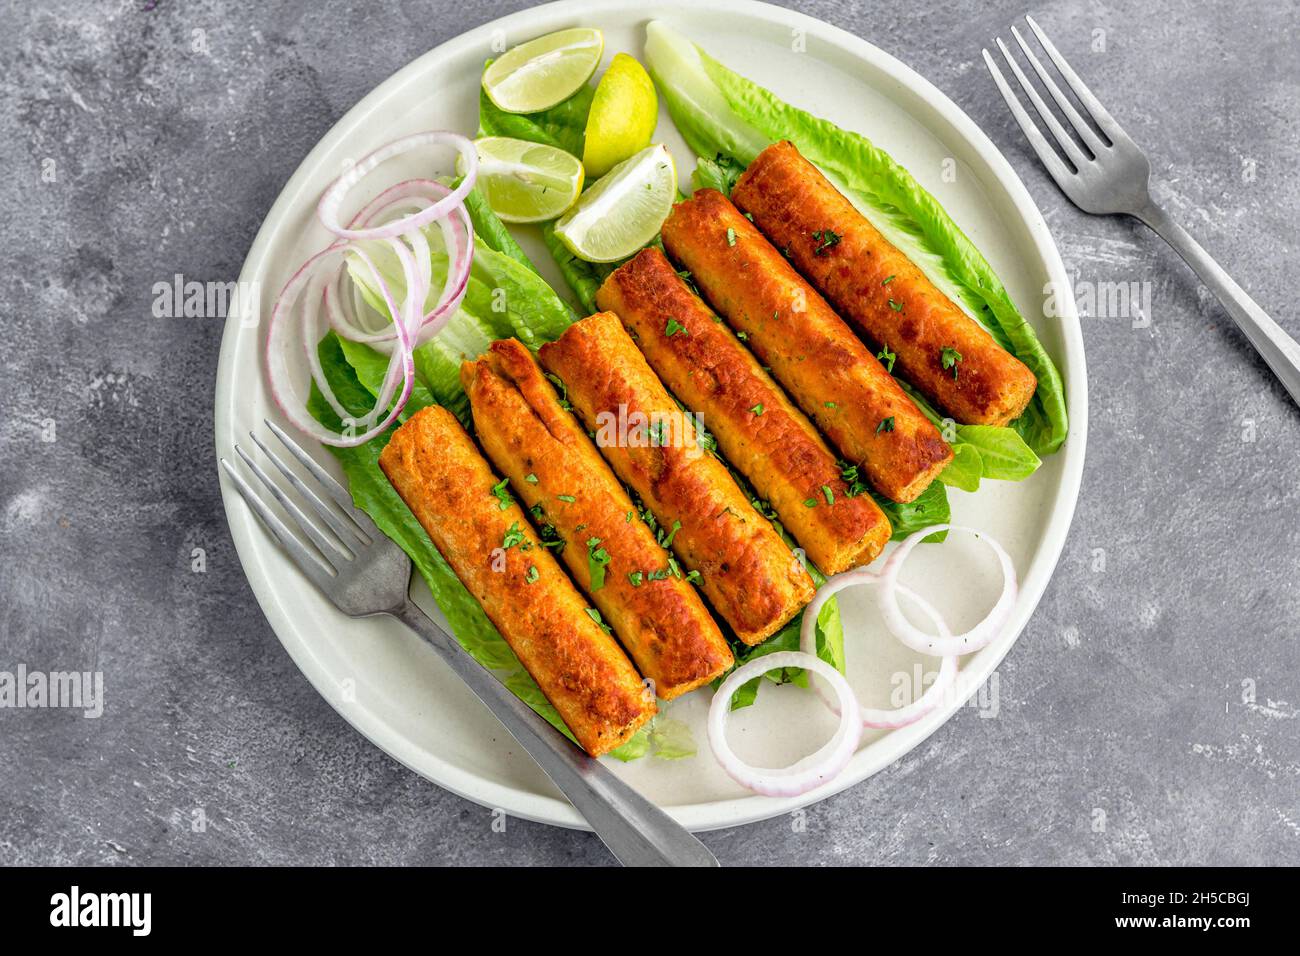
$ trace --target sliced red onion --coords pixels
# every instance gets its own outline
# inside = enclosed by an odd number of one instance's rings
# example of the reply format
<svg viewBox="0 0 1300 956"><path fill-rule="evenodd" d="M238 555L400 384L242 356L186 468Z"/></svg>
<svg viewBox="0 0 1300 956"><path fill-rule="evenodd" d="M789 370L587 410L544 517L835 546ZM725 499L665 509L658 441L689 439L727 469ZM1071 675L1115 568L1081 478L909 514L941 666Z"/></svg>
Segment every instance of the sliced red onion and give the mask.
<svg viewBox="0 0 1300 956"><path fill-rule="evenodd" d="M968 527L946 524L940 524L926 528L911 535L889 556L880 574L879 604L885 624L900 641L919 653L944 657L972 653L989 644L1000 632L1007 620L1014 605L1018 589L1015 569L1008 554L998 542L984 533ZM1003 578L1003 589L993 608L978 624L962 634L930 635L911 624L902 612L897 595L902 586L897 582L902 565L917 543L933 533L946 530L971 534L985 542L998 558Z"/></svg>
<svg viewBox="0 0 1300 956"><path fill-rule="evenodd" d="M273 398L295 427L327 444L343 447L361 445L392 425L409 399L415 382L414 349L440 332L458 309L468 288L473 252L473 226L463 201L474 182L477 158L472 143L456 134L434 132L401 139L371 154L327 189L317 210L324 225L341 238L307 261L283 289L270 318L267 345L267 371ZM420 145L453 145L466 159L467 172L456 190L428 179L409 180L386 189L355 216L345 230L337 225L338 210L347 191L384 160ZM388 354L390 359L373 408L359 419L350 415L328 385L316 348L328 327L344 338L365 344ZM305 363L307 374L348 430L348 434L334 433L306 412L307 397L295 389L289 357L297 356ZM347 266L350 258L369 271L388 312L388 323L380 327L367 327L360 318L367 311ZM362 240L386 242L402 268L405 296L399 304ZM448 259L447 275L435 302L428 306L433 282L431 251L424 227L437 222ZM292 345L292 324L299 320L297 348Z"/></svg>
<svg viewBox="0 0 1300 956"><path fill-rule="evenodd" d="M938 674L931 684L918 699L900 708L889 709L859 708L864 727L874 729L897 729L913 723L933 710L941 703L957 676L957 656L948 656L943 658ZM814 655L816 638L816 620L824 604L838 592L853 586L882 584L880 576L864 568L839 574L827 579L805 610L801 632L801 651ZM898 591L916 604L944 637L950 633L946 623L936 609L919 595L899 583ZM814 682L814 689L832 711L839 714L838 705Z"/></svg>
<svg viewBox="0 0 1300 956"><path fill-rule="evenodd" d="M846 766L856 750L861 736L862 727L857 700L846 680L835 668L813 655L801 652L787 651L763 656L738 667L726 678L713 697L708 717L708 736L713 753L727 774L740 785L760 794L777 797L797 796L831 780ZM754 767L745 763L734 753L726 739L726 731L732 695L746 682L767 672L786 667L801 667L823 677L830 685L839 699L840 724L832 738L814 753L785 768L771 769Z"/></svg>
<svg viewBox="0 0 1300 956"><path fill-rule="evenodd" d="M477 175L478 159L476 149L472 141L461 135L450 131L429 131L400 138L372 152L346 171L327 188L318 205L318 216L327 229L343 239L362 240L393 238L436 221L460 205L473 187ZM340 208L347 193L367 175L386 160L414 149L427 146L452 146L463 160L465 172L459 185L448 194L424 209L394 222L372 227L346 228L338 220Z"/></svg>
<svg viewBox="0 0 1300 956"><path fill-rule="evenodd" d="M337 243L311 257L287 283L275 305L268 324L267 355L267 372L272 397L291 423L305 433L327 444L348 447L364 443L388 427L396 418L409 396L414 383L414 365L410 347L410 337L400 322L395 322L402 345L392 360L402 371L402 390L399 398L379 425L371 424L388 404L377 402L371 413L360 420L352 419L334 397L322 374L316 381L326 399L350 428L362 425L364 430L350 437L330 430L315 420L306 410L307 396L298 393L292 382L288 356L302 354L291 342L292 331L290 327L300 301L308 298L303 293L318 289L317 274L326 269L346 269L347 244ZM380 280L382 294L395 316L401 314L386 284ZM314 327L314 313L308 312L304 322ZM307 310L318 304L308 300L302 303ZM309 370L314 373L320 368L318 362L314 368L309 364Z"/></svg>
<svg viewBox="0 0 1300 956"><path fill-rule="evenodd" d="M469 255L473 245L473 227L466 209L459 205L454 213L438 221L449 260L448 277L436 303L425 313L423 323L415 337L414 347L424 344L444 328L461 304L467 291L470 274ZM348 277L340 275L334 286L327 288L325 304L331 327L342 336L386 352L392 351L395 335L391 326L376 330L363 327L358 317L362 309L359 294L347 295ZM352 226L383 221L402 208L417 205L422 201L433 202L451 194L449 187L432 180L411 180L392 187L373 200L352 222ZM427 241L420 230L414 230L405 236L412 244L426 282L432 282L431 263Z"/></svg>

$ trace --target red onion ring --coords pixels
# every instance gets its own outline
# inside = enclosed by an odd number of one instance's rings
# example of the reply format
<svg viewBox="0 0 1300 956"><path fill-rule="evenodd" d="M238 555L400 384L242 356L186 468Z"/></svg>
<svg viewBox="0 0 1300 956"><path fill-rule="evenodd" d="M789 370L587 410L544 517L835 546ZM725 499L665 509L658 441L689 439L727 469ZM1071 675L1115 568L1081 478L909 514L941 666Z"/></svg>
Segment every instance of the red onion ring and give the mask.
<svg viewBox="0 0 1300 956"><path fill-rule="evenodd" d="M360 445L386 430L397 418L411 396L415 380L414 349L439 333L456 313L468 289L474 242L472 222L463 202L477 175L477 156L472 142L456 133L436 131L406 137L375 150L326 189L317 210L323 224L340 239L307 260L283 288L270 317L267 340L267 373L273 398L288 420L303 432L326 444L342 447ZM387 189L369 203L343 229L336 219L346 193L381 162L411 149L428 145L451 145L465 158L466 174L455 189L429 179L408 180ZM361 418L352 417L330 388L316 351L323 333L331 328L341 337L386 351L391 358L373 408ZM311 380L346 427L344 435L327 429L306 412L307 397L294 387L288 356L301 355ZM381 328L367 328L359 321L363 303L348 268L358 262L369 272L388 312L389 324ZM385 241L401 265L405 295L399 304L362 240ZM422 228L437 222L448 259L447 274L434 304L428 305L433 283L432 250ZM298 348L292 347L290 326L300 320ZM417 210L394 219L399 212Z"/></svg>
<svg viewBox="0 0 1300 956"><path fill-rule="evenodd" d="M777 797L797 796L830 781L846 766L856 750L861 737L862 726L856 697L843 676L833 667L815 656L800 652L787 651L764 656L737 667L724 681L712 699L707 722L708 736L714 755L727 774L740 785L760 794ZM738 688L750 679L783 667L800 667L811 671L827 680L840 700L840 725L831 739L814 753L785 768L771 769L754 767L745 763L734 753L726 739L726 730L730 709L730 700Z"/></svg>
<svg viewBox="0 0 1300 956"><path fill-rule="evenodd" d="M400 138L370 153L341 175L326 189L318 205L318 217L326 228L341 238L356 240L393 238L438 220L460 205L473 187L477 175L478 159L476 149L472 141L458 134L446 131L429 131ZM342 201L352 188L384 161L416 148L432 145L452 146L463 160L465 172L461 182L455 189L422 211L385 225L365 228L344 228L338 218Z"/></svg>
<svg viewBox="0 0 1300 956"><path fill-rule="evenodd" d="M859 708L863 726L872 729L898 729L915 722L939 706L957 676L957 657L949 655L943 658L937 677L918 699L902 707L891 709ZM838 592L854 585L880 585L880 576L864 568L839 574L827 579L804 611L800 645L803 652L815 655L816 620L825 603ZM919 595L898 583L898 591L916 604L945 637L950 633L946 623L936 609ZM814 683L814 689L831 710L838 714L838 706Z"/></svg>
<svg viewBox="0 0 1300 956"><path fill-rule="evenodd" d="M1005 549L995 540L984 533L971 528L949 524L941 524L928 527L909 536L888 558L880 574L879 604L885 624L902 643L919 653L945 657L972 653L989 644L997 635L1010 615L1018 590L1015 569ZM981 621L966 632L955 635L930 636L913 625L903 616L896 594L901 587L898 580L902 565L917 543L933 533L946 530L971 534L985 542L998 558L1003 577L1003 589L995 605Z"/></svg>
<svg viewBox="0 0 1300 956"><path fill-rule="evenodd" d="M346 268L344 254L347 250L346 244L335 243L311 257L287 283L275 305L268 324L267 351L267 373L273 399L289 421L301 431L327 444L348 447L363 443L389 426L396 418L409 396L414 383L414 366L409 336L401 322L395 322L402 347L393 357L393 363L400 363L403 376L402 395L382 423L367 429L360 435L349 437L327 429L306 412L307 396L299 394L292 384L287 359L292 350L286 337L290 334L288 328L298 303L320 270L328 266L338 269ZM353 427L373 418L383 406L378 401L371 413L362 420L352 419L338 402L322 375L316 383L327 400L347 426ZM401 315L386 284L378 275L382 294L394 315Z"/></svg>

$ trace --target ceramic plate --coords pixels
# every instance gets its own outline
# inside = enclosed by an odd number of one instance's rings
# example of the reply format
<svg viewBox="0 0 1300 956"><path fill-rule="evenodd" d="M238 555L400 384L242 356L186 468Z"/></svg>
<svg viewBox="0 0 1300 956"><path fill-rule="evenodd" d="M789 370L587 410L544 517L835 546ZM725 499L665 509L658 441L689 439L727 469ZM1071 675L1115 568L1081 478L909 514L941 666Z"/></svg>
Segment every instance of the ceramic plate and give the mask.
<svg viewBox="0 0 1300 956"><path fill-rule="evenodd" d="M261 289L260 315L268 316L275 295L299 264L329 240L313 216L317 198L346 163L401 135L434 127L475 132L480 69L494 51L567 26L595 26L605 31L605 62L619 50L642 56L645 25L651 17L666 20L723 62L792 103L867 135L901 162L935 195L992 264L1060 367L1066 381L1072 430L1064 448L1025 483L986 482L976 495L949 489L955 522L985 529L1008 547L1022 583L1011 619L996 642L963 660L960 686L966 696L984 683L1027 623L1059 558L1075 505L1084 461L1087 392L1082 339L1073 305L1066 296L1052 317L1044 317L1044 288L1068 288L1065 271L1043 218L1006 161L973 121L927 81L870 43L807 16L760 3L717 0L647 4L602 0L567 0L508 16L466 33L416 59L369 94L322 139L296 171L265 219L240 276L242 287ZM254 593L279 639L313 685L359 732L416 772L472 801L528 819L577 828L584 823L489 713L418 638L391 619L346 619L312 588L280 553L232 488L223 480L224 501L232 535ZM960 696L905 730L869 733L849 767L832 784L792 800L757 797L724 776L708 749L703 726L710 695L707 689L671 703L665 712L691 725L699 752L694 758L609 764L692 830L732 826L790 811L851 786L903 756L964 705ZM736 750L752 762L773 766L787 764L828 738L835 723L814 695L793 687L765 686L757 706L735 713L730 734ZM887 706L915 688L915 675L938 662L913 655L882 631L871 594L861 589L841 594L850 679L866 706ZM943 546L917 548L904 573L959 629L982 617L999 588L996 567L976 540L954 535ZM216 450L222 458L265 417L277 418L262 376L263 327L235 316L225 330L215 393ZM659 130L686 178L694 161L664 111ZM384 165L365 185L373 191L418 171L398 160ZM543 269L550 261L538 244L526 247Z"/></svg>

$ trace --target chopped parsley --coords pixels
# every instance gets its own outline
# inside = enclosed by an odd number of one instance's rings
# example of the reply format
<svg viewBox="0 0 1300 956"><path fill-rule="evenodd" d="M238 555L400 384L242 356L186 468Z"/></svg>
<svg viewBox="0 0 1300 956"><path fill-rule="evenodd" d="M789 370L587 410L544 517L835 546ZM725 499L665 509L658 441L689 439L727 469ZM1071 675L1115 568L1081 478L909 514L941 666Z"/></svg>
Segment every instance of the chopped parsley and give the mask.
<svg viewBox="0 0 1300 956"><path fill-rule="evenodd" d="M866 493L867 487L861 480L859 476L859 469L857 465L841 461L839 464L841 477L848 487L845 492L845 497L854 498Z"/></svg>
<svg viewBox="0 0 1300 956"><path fill-rule="evenodd" d="M517 521L512 523L503 536L502 549L507 550L525 541L525 536Z"/></svg>
<svg viewBox="0 0 1300 956"><path fill-rule="evenodd" d="M593 537L587 540L588 556L588 567L592 591L601 589L605 585L606 569L612 560L606 548L600 547L601 538Z"/></svg>
<svg viewBox="0 0 1300 956"><path fill-rule="evenodd" d="M888 301L889 305L894 311L898 312L902 312L904 307L902 303L890 298Z"/></svg>
<svg viewBox="0 0 1300 956"><path fill-rule="evenodd" d="M895 279L895 275L890 275L883 280L881 284L883 286L887 285Z"/></svg>
<svg viewBox="0 0 1300 956"><path fill-rule="evenodd" d="M815 231L811 234L814 241L818 243L814 250L814 254L819 256L824 254L826 250L838 244L842 237L830 229L824 229Z"/></svg>
<svg viewBox="0 0 1300 956"><path fill-rule="evenodd" d="M804 505L809 508L813 508L817 506L818 502L816 498L809 498L804 501Z"/></svg>
<svg viewBox="0 0 1300 956"><path fill-rule="evenodd" d="M736 234L734 228L728 227L726 231L726 237L728 245L732 247L736 246Z"/></svg>
<svg viewBox="0 0 1300 956"><path fill-rule="evenodd" d="M951 369L954 381L958 380L958 365L962 360L962 354L954 348L947 346L943 346L941 353L941 364L944 369Z"/></svg>
<svg viewBox="0 0 1300 956"><path fill-rule="evenodd" d="M833 505L835 500L834 491L827 485L823 485L822 488L823 495L828 505Z"/></svg>
<svg viewBox="0 0 1300 956"><path fill-rule="evenodd" d="M642 585L644 578L644 573L640 571L629 572L627 576L630 583L635 587L639 587Z"/></svg>
<svg viewBox="0 0 1300 956"><path fill-rule="evenodd" d="M897 357L896 353L892 352L886 343L876 355L876 357L884 365L887 372L891 374Z"/></svg>
<svg viewBox="0 0 1300 956"><path fill-rule="evenodd" d="M876 434L880 434L882 432L894 432L895 420L894 416L889 416L881 420L876 429Z"/></svg>
<svg viewBox="0 0 1300 956"><path fill-rule="evenodd" d="M685 335L689 335L688 330L673 318L669 318L665 328L665 336L670 338L674 335L680 333Z"/></svg>
<svg viewBox="0 0 1300 956"><path fill-rule="evenodd" d="M537 581L540 575L536 567L530 565L525 575L525 583L531 584Z"/></svg>
<svg viewBox="0 0 1300 956"><path fill-rule="evenodd" d="M611 629L608 625L604 623L599 611L595 608L589 607L585 609L588 616L602 628L607 633L611 633Z"/></svg>
<svg viewBox="0 0 1300 956"><path fill-rule="evenodd" d="M568 503L572 503L576 502L576 498L574 496L565 494L556 495L559 500Z"/></svg>
<svg viewBox="0 0 1300 956"><path fill-rule="evenodd" d="M758 403L749 410L756 416L760 416L764 413L765 409L763 403Z"/></svg>
<svg viewBox="0 0 1300 956"><path fill-rule="evenodd" d="M499 510L503 511L507 510L514 504L514 500L507 488L508 483L508 479L503 479L499 483L493 486L491 491L492 495L498 499L499 505Z"/></svg>
<svg viewBox="0 0 1300 956"><path fill-rule="evenodd" d="M540 503L530 507L529 512L537 523L538 534L543 548L552 549L557 555L561 554L565 546L565 542L553 525L545 521L545 514Z"/></svg>
<svg viewBox="0 0 1300 956"><path fill-rule="evenodd" d="M828 401L824 403L824 407L833 410L837 408L837 403L833 401Z"/></svg>
<svg viewBox="0 0 1300 956"><path fill-rule="evenodd" d="M660 529L657 535L657 539L660 546L666 549L671 546L676 534L682 528L680 520L674 520L671 530L666 533Z"/></svg>
<svg viewBox="0 0 1300 956"><path fill-rule="evenodd" d="M535 473L530 473L525 477L525 481L535 484L538 483L538 479Z"/></svg>

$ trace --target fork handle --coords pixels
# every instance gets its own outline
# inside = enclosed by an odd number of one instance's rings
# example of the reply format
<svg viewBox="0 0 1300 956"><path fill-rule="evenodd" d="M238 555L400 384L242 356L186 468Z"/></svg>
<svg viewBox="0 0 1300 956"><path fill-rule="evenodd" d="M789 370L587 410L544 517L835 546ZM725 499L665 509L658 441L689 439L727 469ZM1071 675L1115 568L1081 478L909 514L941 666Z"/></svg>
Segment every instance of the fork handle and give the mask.
<svg viewBox="0 0 1300 956"><path fill-rule="evenodd" d="M527 706L490 673L471 658L452 637L410 600L393 615L413 629L445 660L559 788L615 856L624 866L719 866L717 860L703 844L661 810L580 749Z"/></svg>
<svg viewBox="0 0 1300 956"><path fill-rule="evenodd" d="M1170 244L1197 274L1201 280L1215 295L1296 403L1300 405L1300 345L1257 304L1192 236L1160 207L1152 203L1137 214L1138 218Z"/></svg>

